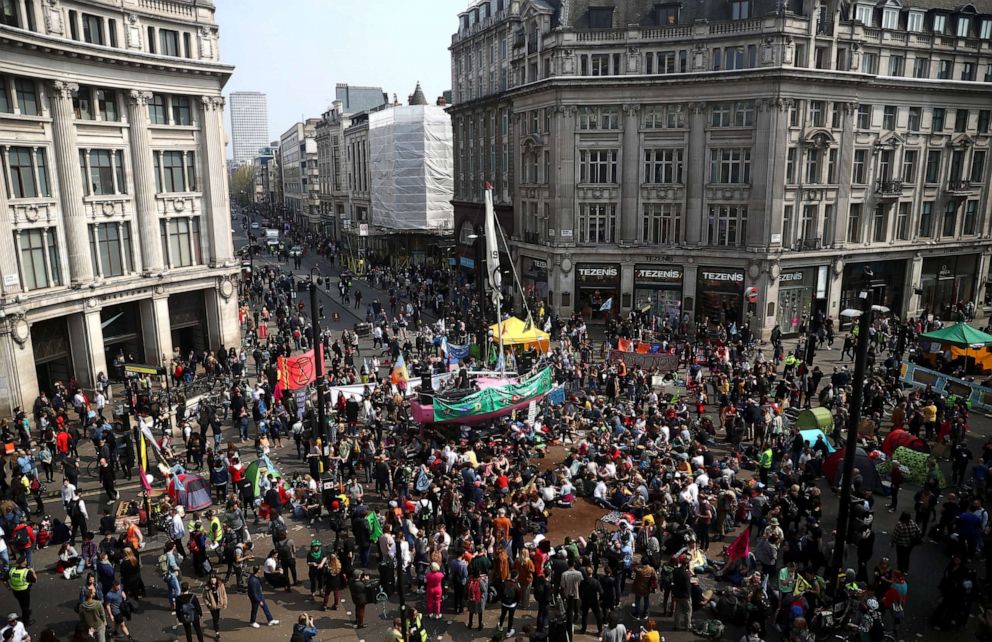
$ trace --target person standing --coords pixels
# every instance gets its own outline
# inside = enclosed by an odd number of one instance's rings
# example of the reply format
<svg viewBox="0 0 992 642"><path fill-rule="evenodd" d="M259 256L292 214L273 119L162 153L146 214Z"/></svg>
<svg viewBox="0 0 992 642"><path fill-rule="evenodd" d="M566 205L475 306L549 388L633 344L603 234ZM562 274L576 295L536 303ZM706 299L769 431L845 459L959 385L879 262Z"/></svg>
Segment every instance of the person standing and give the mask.
<svg viewBox="0 0 992 642"><path fill-rule="evenodd" d="M600 607L600 599L602 592L602 587L599 580L595 575L592 568L585 568L584 579L580 582L579 590L581 609L581 628L580 633L585 634L587 630L588 616L591 610L595 618L597 630L596 635L598 637L602 635L603 628L602 617L602 611Z"/></svg>
<svg viewBox="0 0 992 642"><path fill-rule="evenodd" d="M501 609L497 627L498 631L503 631L504 620L507 620L507 629L506 638L510 638L514 635L515 631L513 627L515 611L518 605L520 592L518 581L518 575L516 571L512 571L510 577L504 582L501 593Z"/></svg>
<svg viewBox="0 0 992 642"><path fill-rule="evenodd" d="M426 597L427 617L431 619L441 619L441 605L443 597L443 584L445 577L444 573L440 569L440 565L436 562L431 564L430 570L426 575Z"/></svg>
<svg viewBox="0 0 992 642"><path fill-rule="evenodd" d="M573 559L568 561L568 569L561 574L559 582L559 592L565 601L567 621L570 625L574 624L579 614L579 586L583 578L581 571L576 568L577 560Z"/></svg>
<svg viewBox="0 0 992 642"><path fill-rule="evenodd" d="M912 549L922 540L923 533L920 527L912 518L908 511L902 511L897 524L892 532L892 541L896 548L897 558L897 568L903 573L908 573Z"/></svg>
<svg viewBox="0 0 992 642"><path fill-rule="evenodd" d="M261 579L259 577L260 566L253 565L247 584L248 595L251 606L250 625L254 628L260 628L260 626L256 621L257 614L260 607L263 611L268 621L268 626L274 626L279 624L279 620L273 618L271 613L264 598Z"/></svg>
<svg viewBox="0 0 992 642"><path fill-rule="evenodd" d="M202 602L210 612L216 639L220 639L221 636L219 627L220 623L220 612L228 607L228 600L224 584L220 582L216 574L212 574L203 590L202 598Z"/></svg>
<svg viewBox="0 0 992 642"><path fill-rule="evenodd" d="M672 592L674 608L673 630L688 630L691 625L692 618L691 579L691 573L688 567L688 559L686 555L681 555L673 572L672 587Z"/></svg>
<svg viewBox="0 0 992 642"><path fill-rule="evenodd" d="M97 590L96 586L91 586L86 589L85 600L78 606L79 618L82 625L93 630L93 638L98 642L106 642L106 612L103 603L97 599Z"/></svg>
<svg viewBox="0 0 992 642"><path fill-rule="evenodd" d="M184 628L187 642L192 642L192 631L195 629L197 636L199 642L204 642L203 634L200 621L202 617L202 608L198 598L192 593L188 582L181 583L181 591L176 600L176 609L175 611L177 619Z"/></svg>
<svg viewBox="0 0 992 642"><path fill-rule="evenodd" d="M115 628L114 635L117 635L117 631L123 632L129 642L133 640L127 626L126 620L131 616L127 606L127 594L123 589L120 581L115 579L112 584L110 590L104 594L104 603L108 609L108 614L112 620L112 624Z"/></svg>
<svg viewBox="0 0 992 642"><path fill-rule="evenodd" d="M8 585L21 610L21 619L28 627L35 623L31 616L31 585L37 582L38 578L35 572L29 565L28 558L22 557L18 562L16 568L9 571L8 580Z"/></svg>
<svg viewBox="0 0 992 642"><path fill-rule="evenodd" d="M642 558L641 563L634 571L632 590L635 599L633 615L637 619L647 618L650 607L650 596L657 584L657 576L653 567L649 565L646 559Z"/></svg>
<svg viewBox="0 0 992 642"><path fill-rule="evenodd" d="M368 602L368 589L367 582L370 576L366 573L362 572L354 577L351 581L349 587L352 599L355 606L355 621L354 625L356 629L362 629L367 627L364 622L366 606Z"/></svg>

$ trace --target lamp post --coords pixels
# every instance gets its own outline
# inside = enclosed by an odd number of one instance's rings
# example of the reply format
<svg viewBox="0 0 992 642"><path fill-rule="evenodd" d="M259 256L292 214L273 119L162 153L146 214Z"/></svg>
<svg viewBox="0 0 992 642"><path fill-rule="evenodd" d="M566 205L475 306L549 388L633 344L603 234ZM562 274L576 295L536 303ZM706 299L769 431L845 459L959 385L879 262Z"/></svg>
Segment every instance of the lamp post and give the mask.
<svg viewBox="0 0 992 642"><path fill-rule="evenodd" d="M314 353L317 412L318 420L318 426L311 431L313 439L322 438L325 442L326 423L324 393L324 371L318 301L318 286L321 280L319 267L315 266L310 271L310 278L308 286L310 299L311 315L311 342Z"/></svg>
<svg viewBox="0 0 992 642"><path fill-rule="evenodd" d="M857 321L858 333L851 399L843 464L838 514L835 539L828 579L832 592L837 590L837 579L844 562L844 556L847 543L850 516L851 490L859 426L861 420L868 351L868 337L873 307L869 299L869 285L874 273L869 267L864 268L863 289L859 294L861 305L860 315ZM856 311L852 311L851 317L856 315Z"/></svg>
<svg viewBox="0 0 992 642"><path fill-rule="evenodd" d="M407 640L406 605L405 600L403 564L401 546L401 541L403 538L403 525L399 514L393 511L394 529L395 559L398 598L400 611L401 629L403 640Z"/></svg>

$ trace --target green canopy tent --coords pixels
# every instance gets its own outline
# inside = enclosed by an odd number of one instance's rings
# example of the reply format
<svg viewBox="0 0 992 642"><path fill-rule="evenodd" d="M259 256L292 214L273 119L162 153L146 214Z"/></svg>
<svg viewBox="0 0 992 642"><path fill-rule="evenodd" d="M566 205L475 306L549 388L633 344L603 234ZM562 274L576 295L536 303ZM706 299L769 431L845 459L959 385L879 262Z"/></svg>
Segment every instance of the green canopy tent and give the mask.
<svg viewBox="0 0 992 642"><path fill-rule="evenodd" d="M244 479L252 485L253 497L259 497L259 480L264 477L270 474L276 479L281 479L282 475L270 460L267 455L262 455L261 459L251 463L246 469Z"/></svg>
<svg viewBox="0 0 992 642"><path fill-rule="evenodd" d="M961 348L980 347L992 344L992 335L979 330L965 323L958 323L954 325L920 335L919 339L953 345Z"/></svg>
<svg viewBox="0 0 992 642"><path fill-rule="evenodd" d="M828 432L832 429L834 421L832 414L826 407L817 407L815 408L803 410L798 416L797 421L797 427L801 430L818 429L824 432Z"/></svg>

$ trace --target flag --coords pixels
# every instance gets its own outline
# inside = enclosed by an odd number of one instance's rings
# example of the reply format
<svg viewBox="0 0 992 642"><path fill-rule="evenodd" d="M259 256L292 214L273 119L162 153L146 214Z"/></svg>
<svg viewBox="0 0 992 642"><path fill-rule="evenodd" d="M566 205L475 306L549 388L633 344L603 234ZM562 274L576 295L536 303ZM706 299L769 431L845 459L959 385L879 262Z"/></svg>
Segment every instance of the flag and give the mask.
<svg viewBox="0 0 992 642"><path fill-rule="evenodd" d="M548 316L545 320L543 330L550 333L552 329L552 324L550 316Z"/></svg>
<svg viewBox="0 0 992 642"><path fill-rule="evenodd" d="M612 311L613 301L613 297L610 297L600 306L599 311L601 312L608 311Z"/></svg>
<svg viewBox="0 0 992 642"><path fill-rule="evenodd" d="M374 544L380 538L383 532L380 522L375 512L369 512L366 517L367 522L370 534L370 539Z"/></svg>
<svg viewBox="0 0 992 642"><path fill-rule="evenodd" d="M143 488L146 492L150 492L152 489L146 474L148 462L147 461L147 452L144 432L139 430L138 434L139 440L138 444L139 466L139 479Z"/></svg>
<svg viewBox="0 0 992 642"><path fill-rule="evenodd" d="M793 595L800 595L806 591L812 588L810 584L800 575L797 575L795 587L793 591Z"/></svg>
<svg viewBox="0 0 992 642"><path fill-rule="evenodd" d="M622 338L618 338L617 349L623 352L630 352L632 349L632 343L630 339Z"/></svg>
<svg viewBox="0 0 992 642"><path fill-rule="evenodd" d="M391 378L392 383L397 385L401 383L406 383L409 379L409 375L402 352L398 356L394 365Z"/></svg>
<svg viewBox="0 0 992 642"><path fill-rule="evenodd" d="M746 558L749 554L749 529L744 529L734 540L727 549L728 561L741 558Z"/></svg>
<svg viewBox="0 0 992 642"><path fill-rule="evenodd" d="M310 350L299 355L291 357L278 357L278 364L279 377L284 386L290 389L296 389L305 388L317 379L317 363L314 358L314 350ZM323 344L318 348L319 358L323 360Z"/></svg>

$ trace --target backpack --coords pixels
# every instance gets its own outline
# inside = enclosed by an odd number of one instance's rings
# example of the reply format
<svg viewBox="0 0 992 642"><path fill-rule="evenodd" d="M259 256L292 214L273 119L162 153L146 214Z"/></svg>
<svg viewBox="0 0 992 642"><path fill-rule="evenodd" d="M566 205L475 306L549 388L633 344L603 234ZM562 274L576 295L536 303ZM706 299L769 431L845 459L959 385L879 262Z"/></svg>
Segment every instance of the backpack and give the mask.
<svg viewBox="0 0 992 642"><path fill-rule="evenodd" d="M178 611L178 617L179 621L185 624L191 623L195 620L196 612L192 599L191 599L180 604Z"/></svg>
<svg viewBox="0 0 992 642"><path fill-rule="evenodd" d="M503 593L502 597L504 603L513 603L517 601L517 588L512 582L507 582L503 589Z"/></svg>
<svg viewBox="0 0 992 642"><path fill-rule="evenodd" d="M302 629L295 629L290 639L290 642L305 642L304 635Z"/></svg>
<svg viewBox="0 0 992 642"><path fill-rule="evenodd" d="M28 549L31 545L31 541L27 526L23 526L15 530L13 534L13 542L16 548L22 550Z"/></svg>
<svg viewBox="0 0 992 642"><path fill-rule="evenodd" d="M163 554L158 557L157 562L157 567L160 573L164 576L169 574L169 566L167 554Z"/></svg>
<svg viewBox="0 0 992 642"><path fill-rule="evenodd" d="M481 591L481 581L479 577L475 576L470 579L467 586L467 594L469 601L479 602L482 598Z"/></svg>
<svg viewBox="0 0 992 642"><path fill-rule="evenodd" d="M426 505L422 502L418 505L418 510L416 514L416 519L418 527L425 529L429 529L432 521L432 513L429 509L429 501Z"/></svg>

